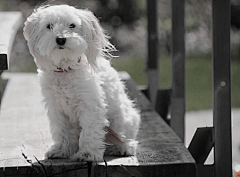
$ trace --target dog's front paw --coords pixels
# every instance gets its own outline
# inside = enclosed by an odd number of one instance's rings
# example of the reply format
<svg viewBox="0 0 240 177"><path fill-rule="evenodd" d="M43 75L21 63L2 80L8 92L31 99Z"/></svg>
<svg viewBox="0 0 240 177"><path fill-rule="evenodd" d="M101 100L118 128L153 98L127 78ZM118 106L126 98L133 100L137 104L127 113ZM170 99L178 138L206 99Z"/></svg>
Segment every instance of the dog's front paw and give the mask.
<svg viewBox="0 0 240 177"><path fill-rule="evenodd" d="M84 150L81 150L79 151L75 154L72 156L71 157L72 160L77 161L85 161L89 162L96 161L103 161L103 154L101 153L92 152L88 152L88 150L82 151Z"/></svg>
<svg viewBox="0 0 240 177"><path fill-rule="evenodd" d="M67 158L67 153L63 152L60 148L58 149L59 148L53 149L52 148L45 154L45 158L49 159L60 158Z"/></svg>
<svg viewBox="0 0 240 177"><path fill-rule="evenodd" d="M125 139L124 144L120 145L111 145L107 146L106 150L105 151L105 155L113 155L122 156L126 155L127 156L131 156L136 155L136 151L138 143L138 141L134 140L126 140Z"/></svg>
<svg viewBox="0 0 240 177"><path fill-rule="evenodd" d="M52 159L57 158L67 158L69 157L77 151L78 149L65 146L61 145L53 145L50 149L45 155L45 158L51 159L52 157Z"/></svg>

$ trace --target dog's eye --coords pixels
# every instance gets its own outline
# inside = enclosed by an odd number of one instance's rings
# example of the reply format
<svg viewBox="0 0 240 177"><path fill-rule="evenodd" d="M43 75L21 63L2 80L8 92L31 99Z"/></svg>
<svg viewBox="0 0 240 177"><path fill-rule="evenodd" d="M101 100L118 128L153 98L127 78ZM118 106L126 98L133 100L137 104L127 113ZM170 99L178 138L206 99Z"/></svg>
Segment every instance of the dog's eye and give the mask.
<svg viewBox="0 0 240 177"><path fill-rule="evenodd" d="M76 25L72 23L72 24L69 25L69 28L72 29L76 27Z"/></svg>
<svg viewBox="0 0 240 177"><path fill-rule="evenodd" d="M49 29L53 29L53 24L51 22L49 25L48 23L46 27Z"/></svg>

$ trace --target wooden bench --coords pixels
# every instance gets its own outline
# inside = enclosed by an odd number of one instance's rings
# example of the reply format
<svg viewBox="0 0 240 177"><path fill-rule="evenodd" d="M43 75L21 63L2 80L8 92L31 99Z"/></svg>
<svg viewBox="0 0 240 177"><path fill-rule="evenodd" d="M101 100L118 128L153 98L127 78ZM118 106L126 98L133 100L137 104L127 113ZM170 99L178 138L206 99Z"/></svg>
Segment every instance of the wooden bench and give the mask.
<svg viewBox="0 0 240 177"><path fill-rule="evenodd" d="M47 113L41 101L42 97L40 91L40 87L36 73L3 73L2 78L7 84L2 100L1 106L0 127L0 177L9 176L89 176L95 176L106 177L119 176L123 177L132 176L138 177L155 176L171 177L175 176L180 177L189 177L196 176L196 165L194 159L179 138L155 111L152 107L148 99L137 89L137 85L126 72L119 72L122 78L125 82L128 89L129 96L137 101L139 108L141 109L142 121L138 137L139 144L136 156L124 157L108 156L104 157L105 161L96 163L78 162L73 162L67 159L58 159L44 160L44 154L53 143L50 134ZM16 22L19 20L18 14L10 18ZM5 41L0 41L0 46L5 43ZM10 55L5 50L2 54ZM12 24L7 27L12 29ZM10 33L10 34L14 39L14 34ZM8 49L11 46L9 43Z"/></svg>
<svg viewBox="0 0 240 177"><path fill-rule="evenodd" d="M14 39L15 39L15 35L18 29L22 23L22 14L19 12L0 12L0 32L1 30L0 37L0 73L4 72L3 71L3 70L7 70L9 66L9 60Z"/></svg>

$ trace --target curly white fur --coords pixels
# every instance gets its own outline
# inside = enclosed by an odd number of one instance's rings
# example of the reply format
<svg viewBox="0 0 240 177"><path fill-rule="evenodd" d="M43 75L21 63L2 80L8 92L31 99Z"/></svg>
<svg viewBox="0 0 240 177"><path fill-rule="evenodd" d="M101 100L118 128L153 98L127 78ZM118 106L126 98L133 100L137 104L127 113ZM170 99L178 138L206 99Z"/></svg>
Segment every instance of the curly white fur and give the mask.
<svg viewBox="0 0 240 177"><path fill-rule="evenodd" d="M47 5L35 9L25 23L24 32L24 36L28 43L30 51L33 56L38 69L42 91L48 112L52 136L54 144L46 154L46 158L69 158L87 161L102 161L104 153L123 155L135 155L137 144L136 137L138 132L140 121L139 111L135 107L133 102L127 96L124 85L115 69L111 67L109 60L104 59L112 51L116 48L109 42L108 37L104 32L93 13L87 10L82 10L66 5ZM123 143L117 146L107 146L105 139L107 132L107 128L110 128Z"/></svg>

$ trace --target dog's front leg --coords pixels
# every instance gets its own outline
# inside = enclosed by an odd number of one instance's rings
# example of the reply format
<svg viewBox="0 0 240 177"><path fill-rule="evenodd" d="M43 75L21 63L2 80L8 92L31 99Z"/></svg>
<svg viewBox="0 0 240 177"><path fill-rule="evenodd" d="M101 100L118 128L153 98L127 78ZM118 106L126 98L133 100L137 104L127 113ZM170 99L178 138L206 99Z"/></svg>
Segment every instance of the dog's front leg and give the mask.
<svg viewBox="0 0 240 177"><path fill-rule="evenodd" d="M109 123L107 119L106 120L105 110L104 106L101 106L101 104L95 104L97 101L95 103L91 103L91 105L85 105L83 109L81 109L79 117L79 121L80 125L82 128L80 135L79 142L79 151L71 157L73 160L88 161L101 161L103 160L103 156L105 149L105 145L104 141L106 132L105 127L109 125Z"/></svg>
<svg viewBox="0 0 240 177"><path fill-rule="evenodd" d="M52 108L48 110L48 114L52 136L54 143L47 153L45 155L46 158L67 158L71 156L78 151L78 145L79 133L80 129L72 126L69 122L69 118L60 111L53 108Z"/></svg>

